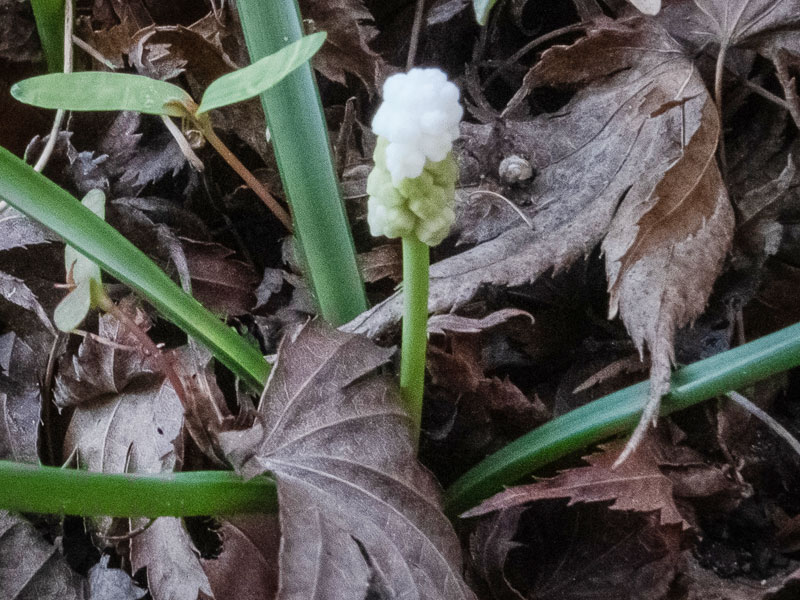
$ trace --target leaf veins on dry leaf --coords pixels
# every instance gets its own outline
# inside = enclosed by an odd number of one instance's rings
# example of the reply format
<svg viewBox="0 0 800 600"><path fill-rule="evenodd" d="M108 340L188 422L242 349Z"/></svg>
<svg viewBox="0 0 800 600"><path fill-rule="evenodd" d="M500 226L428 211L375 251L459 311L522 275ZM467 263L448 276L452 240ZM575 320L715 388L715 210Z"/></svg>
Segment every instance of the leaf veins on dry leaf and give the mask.
<svg viewBox="0 0 800 600"><path fill-rule="evenodd" d="M610 291L610 317L619 314L640 351L647 347L651 355L651 398L639 429L643 430L657 412L660 396L668 392L674 331L701 314L732 240L734 214L714 156L721 128L714 103L690 56L665 29L651 19L636 17L618 21L601 18L572 46L557 46L545 52L537 65L527 75L520 95L537 86L580 88L570 102L556 113L540 115L530 120L489 124L524 154L529 155L538 174L532 185L531 206L522 208L533 227L518 220L497 237L431 266L430 310L443 311L466 303L486 284L514 286L530 282L549 269L561 270L602 242ZM350 323L346 329L375 334L400 318L401 298L396 295Z"/></svg>
<svg viewBox="0 0 800 600"><path fill-rule="evenodd" d="M450 524L440 509L439 489L431 475L416 462L409 430L409 419L400 406L397 388L389 376L370 374L389 360L393 351L377 347L365 338L336 331L316 321L297 328L284 338L274 370L259 407L260 419L248 430L223 433L220 441L236 470L249 477L268 471L277 479L281 532L279 599L331 598L364 598L369 586L388 586L394 598L465 599L474 597L461 578L460 546Z"/></svg>
<svg viewBox="0 0 800 600"><path fill-rule="evenodd" d="M326 31L328 35L326 43L313 61L314 66L327 78L342 84L346 83L345 76L347 72L354 74L362 80L370 92L377 88L380 76L385 65L381 57L370 49L368 43L379 33L372 25L372 15L361 0L299 0L300 9L305 18L311 22L316 30Z"/></svg>
<svg viewBox="0 0 800 600"><path fill-rule="evenodd" d="M182 461L181 433L184 421L184 410L176 393L164 376L148 366L135 339L113 316L100 316L98 334L106 343L90 337L85 339L72 363L57 380L56 401L58 405L75 407L64 441L64 457L77 457L80 467L99 472L119 473L126 472L155 473L173 471ZM196 600L200 591L210 595L211 589L192 542L180 519L163 516L130 540L131 561L134 572L146 566L148 587L155 600ZM108 534L112 525L110 518L94 519L95 529L102 535ZM132 529L143 528L149 521L145 519L132 519Z"/></svg>
<svg viewBox="0 0 800 600"><path fill-rule="evenodd" d="M44 598L57 598L65 600L84 600L84 584L81 577L71 569L60 548L45 541L32 524L24 519L0 509L0 542L3 550L0 554L0 597L9 600L40 600Z"/></svg>
<svg viewBox="0 0 800 600"><path fill-rule="evenodd" d="M612 468L623 446L618 441L603 447L603 452L584 457L590 465L564 471L555 477L527 485L516 486L497 494L462 516L473 517L539 500L561 498L569 498L571 504L614 500L609 508L616 510L643 512L659 512L661 525L680 525L685 528L689 526L679 513L673 497L673 482L660 471L658 462L649 444L644 444L616 469Z"/></svg>

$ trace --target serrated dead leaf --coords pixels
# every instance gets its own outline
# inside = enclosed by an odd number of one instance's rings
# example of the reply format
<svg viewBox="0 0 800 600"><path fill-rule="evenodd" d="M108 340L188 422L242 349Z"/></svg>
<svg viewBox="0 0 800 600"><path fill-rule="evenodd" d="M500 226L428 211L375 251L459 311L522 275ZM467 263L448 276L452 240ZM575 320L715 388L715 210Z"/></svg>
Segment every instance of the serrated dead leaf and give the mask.
<svg viewBox="0 0 800 600"><path fill-rule="evenodd" d="M41 395L38 384L38 366L32 349L12 331L0 336L0 365L4 373L0 376L0 459L32 463L38 463L37 443L38 437L38 428L41 410Z"/></svg>
<svg viewBox="0 0 800 600"><path fill-rule="evenodd" d="M201 563L208 578L215 597L219 599L232 598L239 600L272 600L276 595L278 587L278 552L280 541L280 531L277 515L242 515L224 520L217 531L222 541L222 552L214 559L201 559Z"/></svg>
<svg viewBox="0 0 800 600"><path fill-rule="evenodd" d="M197 552L180 519L171 517L159 517L142 532L131 539L131 564L134 572L143 568L147 569L148 588L154 600L197 600L200 593L206 594L210 599L214 597L208 580L200 564Z"/></svg>
<svg viewBox="0 0 800 600"><path fill-rule="evenodd" d="M299 5L304 18L312 23L315 30L326 31L328 36L325 44L312 61L314 67L326 77L343 85L346 83L345 74L352 73L362 80L371 94L377 89L381 72L386 67L381 57L369 48L368 44L377 34L377 30L372 25L372 15L361 0L327 0L323 2L316 0L300 0Z"/></svg>
<svg viewBox="0 0 800 600"><path fill-rule="evenodd" d="M238 471L249 477L268 471L277 479L282 536L279 599L316 597L334 599L364 596L376 572L390 585L396 597L465 599L474 597L461 578L460 548L451 526L441 512L438 488L430 475L417 465L409 432L410 420L400 407L396 385L388 377L368 375L388 360L393 351L377 347L363 337L340 333L316 320L286 335L259 409L261 416L251 429L221 434L221 444Z"/></svg>
<svg viewBox="0 0 800 600"><path fill-rule="evenodd" d="M228 316L236 316L245 314L251 311L256 303L255 289L258 282L256 274L251 266L241 261L231 258L234 252L217 243L205 242L181 238L181 243L191 278L192 293L198 301L210 310Z"/></svg>
<svg viewBox="0 0 800 600"><path fill-rule="evenodd" d="M514 487L499 493L463 514L464 518L474 517L545 499L569 498L569 504L614 501L609 505L612 510L660 513L661 525L679 525L688 529L688 524L679 513L673 497L673 483L660 470L656 455L648 444L643 445L625 462L616 469L612 468L622 448L620 441L602 447L603 451L584 458L590 465L563 471L555 477L531 484Z"/></svg>
<svg viewBox="0 0 800 600"><path fill-rule="evenodd" d="M26 284L24 281L7 273L0 271L0 295L6 300L34 314L39 320L51 333L55 334L55 330L51 322L36 296Z"/></svg>
<svg viewBox="0 0 800 600"><path fill-rule="evenodd" d="M87 600L85 581L71 569L60 548L46 541L31 523L20 517L0 509L0 597L9 600L41 600L55 598L62 600Z"/></svg>

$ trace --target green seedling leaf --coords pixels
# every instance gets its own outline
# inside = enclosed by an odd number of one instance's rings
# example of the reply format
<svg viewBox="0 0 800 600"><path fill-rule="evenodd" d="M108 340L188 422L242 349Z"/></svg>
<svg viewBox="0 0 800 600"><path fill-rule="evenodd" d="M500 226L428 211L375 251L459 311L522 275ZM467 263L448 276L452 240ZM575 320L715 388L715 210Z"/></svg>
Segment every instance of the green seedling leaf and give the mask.
<svg viewBox="0 0 800 600"><path fill-rule="evenodd" d="M67 282L76 285L54 310L54 322L61 331L69 332L77 328L86 317L90 309L96 305L95 300L103 293L100 267L69 244L65 248L65 266L67 277ZM100 189L93 189L88 192L81 202L87 208L101 219L105 220L105 195Z"/></svg>
<svg viewBox="0 0 800 600"><path fill-rule="evenodd" d="M69 332L79 327L87 315L91 307L91 281L86 281L76 286L66 297L65 296L57 306L54 312L53 319L57 328L62 331Z"/></svg>
<svg viewBox="0 0 800 600"><path fill-rule="evenodd" d="M82 72L78 73L56 73L29 78L12 85L11 95L19 101L43 108L79 111L118 111L129 110L148 114L165 115L180 117L186 114L181 105L194 103L191 97L181 88L170 83L138 75L102 72Z"/></svg>
<svg viewBox="0 0 800 600"><path fill-rule="evenodd" d="M47 227L110 274L140 293L162 314L206 346L219 360L255 389L263 387L269 373L269 367L258 349L213 315L193 298L184 292L148 257L103 220L61 188L5 149L0 147L0 198L21 212Z"/></svg>
<svg viewBox="0 0 800 600"><path fill-rule="evenodd" d="M476 20L481 25L486 25L490 11L495 4L497 0L473 0L473 4Z"/></svg>
<svg viewBox="0 0 800 600"><path fill-rule="evenodd" d="M92 261L68 244L65 248L65 267L67 275L67 280L78 285L93 279L99 282L101 281L101 272L99 267ZM85 206L101 219L105 220L105 195L100 189L93 189L88 192L81 202Z"/></svg>
<svg viewBox="0 0 800 600"><path fill-rule="evenodd" d="M326 32L319 32L302 38L246 67L222 76L210 84L203 95L198 114L255 97L279 82L287 75L310 59L319 50L326 38Z"/></svg>

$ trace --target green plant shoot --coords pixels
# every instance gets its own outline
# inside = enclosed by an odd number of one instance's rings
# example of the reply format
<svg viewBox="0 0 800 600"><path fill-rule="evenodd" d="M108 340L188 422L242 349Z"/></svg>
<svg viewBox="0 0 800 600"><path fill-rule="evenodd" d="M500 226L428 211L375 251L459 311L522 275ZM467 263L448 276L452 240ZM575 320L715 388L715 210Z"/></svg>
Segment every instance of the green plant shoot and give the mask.
<svg viewBox="0 0 800 600"><path fill-rule="evenodd" d="M65 263L67 283L71 285L72 289L57 306L54 313L54 320L57 327L64 332L69 332L77 328L86 317L90 309L98 307L102 302L105 296L102 284L100 267L68 244L65 248ZM94 189L87 193L81 203L101 219L105 219L105 195L100 189Z"/></svg>
<svg viewBox="0 0 800 600"><path fill-rule="evenodd" d="M327 36L323 31L305 37L250 65L221 77L209 85L198 108L187 92L173 84L139 75L103 72L55 73L28 78L12 85L11 95L19 101L44 108L80 111L136 111L142 113L178 117L193 116L254 97L271 87L308 60L318 51Z"/></svg>
<svg viewBox="0 0 800 600"><path fill-rule="evenodd" d="M215 357L254 388L260 390L266 382L270 369L259 350L248 342L182 290L150 259L101 218L61 188L5 149L0 147L0 198L21 212L52 230L77 251L107 272L139 292L163 315L207 347Z"/></svg>

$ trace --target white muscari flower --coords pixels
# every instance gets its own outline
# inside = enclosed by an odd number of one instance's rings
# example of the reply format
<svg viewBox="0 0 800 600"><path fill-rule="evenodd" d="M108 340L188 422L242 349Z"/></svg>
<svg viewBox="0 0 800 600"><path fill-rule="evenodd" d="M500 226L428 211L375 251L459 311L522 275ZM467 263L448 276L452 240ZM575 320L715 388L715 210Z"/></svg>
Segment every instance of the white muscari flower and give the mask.
<svg viewBox="0 0 800 600"><path fill-rule="evenodd" d="M457 165L451 152L453 142L459 135L459 124L464 111L459 103L459 90L440 69L416 69L389 77L383 85L384 100L372 122L373 131L379 136L374 155L375 167L368 180L368 220L372 234L390 237L402 237L413 234L428 245L438 244L447 235L454 220L454 188L457 177Z"/></svg>
<svg viewBox="0 0 800 600"><path fill-rule="evenodd" d="M388 169L392 176L392 181L396 185L404 178L414 178L421 174L426 160L437 162L443 160L451 150L453 141L459 136L459 123L463 115L463 109L459 103L459 89L448 80L444 72L434 68L416 68L406 73L399 73L388 78L383 87L384 100L372 121L372 128L375 133L389 141L386 151Z"/></svg>

